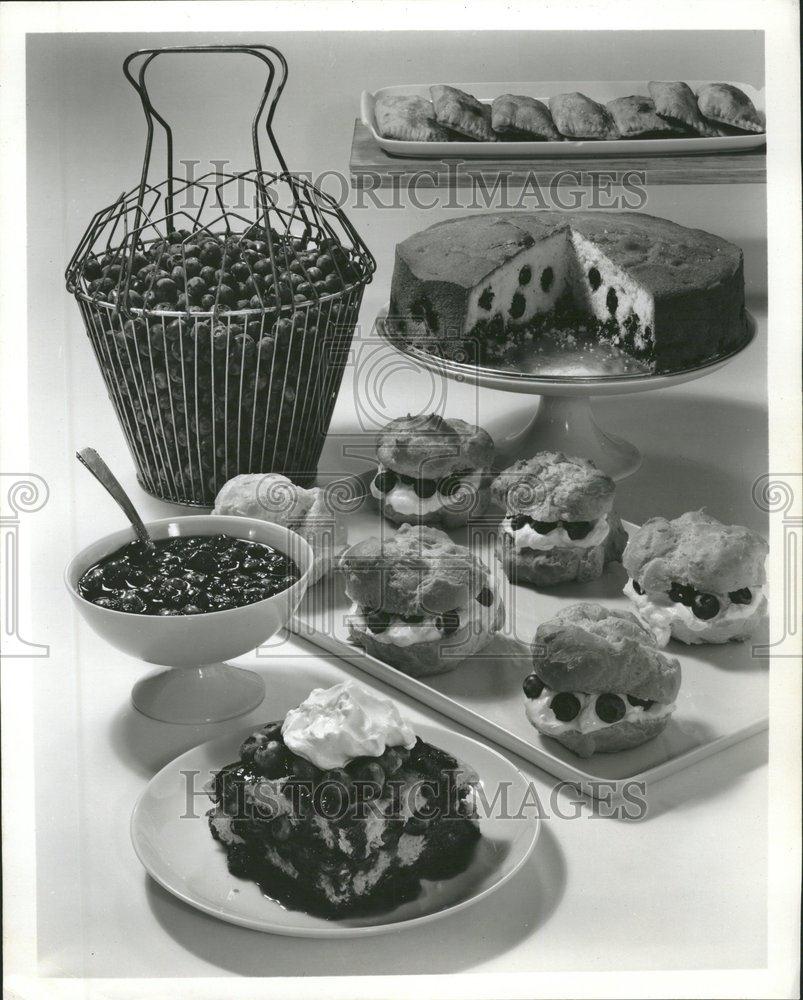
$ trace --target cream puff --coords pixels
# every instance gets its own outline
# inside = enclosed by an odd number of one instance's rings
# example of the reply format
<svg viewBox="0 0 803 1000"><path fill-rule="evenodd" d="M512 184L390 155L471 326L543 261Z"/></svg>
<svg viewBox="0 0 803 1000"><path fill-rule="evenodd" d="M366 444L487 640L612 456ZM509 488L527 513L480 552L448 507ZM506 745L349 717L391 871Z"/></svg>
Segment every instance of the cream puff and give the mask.
<svg viewBox="0 0 803 1000"><path fill-rule="evenodd" d="M615 488L614 481L588 460L553 452L542 452L529 459L518 461L495 479L491 488L494 501L507 512L498 532L498 553L508 577L517 582L529 582L542 586L574 581L585 582L600 578L607 563L620 559L627 537L619 518L613 510Z"/></svg>
<svg viewBox="0 0 803 1000"><path fill-rule="evenodd" d="M769 550L765 539L746 527L723 524L703 510L684 513L676 519L653 518L631 534L622 561L630 579L624 589L640 619L653 630L659 643L664 646L672 637L688 644L715 643L746 640L755 634L767 618L767 609L765 561Z"/></svg>
<svg viewBox="0 0 803 1000"><path fill-rule="evenodd" d="M464 525L485 510L489 502L490 467L493 459L494 442L486 431L461 419L446 419L433 413L424 415L399 417L387 424L378 434L376 452L378 468L370 486L370 492L378 502L383 515L394 523L411 523L430 524L449 529Z"/></svg>
<svg viewBox="0 0 803 1000"><path fill-rule="evenodd" d="M651 631L629 612L613 611L593 602L569 606L538 626L533 645L533 672L523 681L527 718L539 732L556 740L581 757L632 748L655 738L666 726L674 710L681 682L681 668L677 659L661 652Z"/></svg>
<svg viewBox="0 0 803 1000"><path fill-rule="evenodd" d="M500 590L500 581L480 558L466 547L456 544L443 532L433 527L404 524L392 537L364 539L348 549L340 559L346 593L353 605L347 619L350 640L367 652L416 678L451 670L465 658L483 649L504 623L505 611Z"/></svg>
<svg viewBox="0 0 803 1000"><path fill-rule="evenodd" d="M286 476L276 473L240 474L227 481L217 495L212 513L216 515L231 515L256 518L289 527L304 538L313 547L314 559L310 582L314 583L333 567L335 556L345 547L346 530L335 504L331 502L324 489L319 487L304 488L295 484Z"/></svg>

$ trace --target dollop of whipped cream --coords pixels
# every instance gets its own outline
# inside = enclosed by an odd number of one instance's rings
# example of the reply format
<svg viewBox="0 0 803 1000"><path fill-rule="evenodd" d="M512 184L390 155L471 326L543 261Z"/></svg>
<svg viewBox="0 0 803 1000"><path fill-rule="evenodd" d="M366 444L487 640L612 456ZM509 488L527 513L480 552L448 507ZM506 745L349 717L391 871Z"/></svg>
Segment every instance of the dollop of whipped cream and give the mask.
<svg viewBox="0 0 803 1000"><path fill-rule="evenodd" d="M518 529L513 529L509 516L502 523L502 530L513 536L516 550L528 549L539 550L547 550L555 548L590 548L599 545L608 535L610 527L607 515L598 519L587 536L581 539L571 539L566 530L562 525L545 534L539 534L531 525L527 524Z"/></svg>
<svg viewBox="0 0 803 1000"><path fill-rule="evenodd" d="M400 746L411 749L417 740L409 724L402 718L393 702L349 679L328 689L317 688L296 708L288 712L283 723L282 734L285 744L295 753L322 769L342 767L357 756L380 756L386 748Z"/></svg>

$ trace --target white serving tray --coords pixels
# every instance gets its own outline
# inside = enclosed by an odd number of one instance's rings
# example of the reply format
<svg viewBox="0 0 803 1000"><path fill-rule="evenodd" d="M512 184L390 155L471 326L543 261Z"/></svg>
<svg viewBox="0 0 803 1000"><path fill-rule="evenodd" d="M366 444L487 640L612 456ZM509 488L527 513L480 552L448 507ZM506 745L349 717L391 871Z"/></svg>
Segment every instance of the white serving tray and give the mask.
<svg viewBox="0 0 803 1000"><path fill-rule="evenodd" d="M686 154L734 151L743 151L764 146L766 134L748 134L706 138L638 139L525 142L482 142L464 141L442 142L415 142L387 139L377 129L374 109L376 98L382 94L406 93L429 97L430 83L380 88L377 92L363 91L361 98L361 115L363 123L383 150L392 156L434 158L542 158L588 156L616 156L658 154ZM548 104L549 97L562 93L578 91L603 104L617 97L639 94L648 95L647 81L544 81L535 83L471 83L454 85L488 104L497 96L508 93L534 97ZM733 82L750 97L757 109L765 110L764 91L739 82ZM695 92L705 83L718 81L686 81Z"/></svg>
<svg viewBox="0 0 803 1000"><path fill-rule="evenodd" d="M450 672L417 681L348 643L345 619L351 607L338 575L329 576L308 592L291 625L291 630L331 653L344 658L372 676L400 690L558 778L576 783L588 794L594 794L601 781L600 794L619 793L628 781L651 783L768 728L768 661L752 657L752 643L690 646L672 641L666 651L681 660L683 679L675 713L660 737L632 750L583 759L531 727L525 715L522 680L531 670L530 645L537 625L568 604L586 600L597 601L611 608L632 609L621 590L627 577L619 563L609 567L603 578L590 584L538 589L510 584L496 562L507 611L507 625L481 654L466 660ZM394 526L382 519L370 494L348 518L349 544L371 535L393 534ZM494 531L487 529L471 532L490 566ZM457 542L467 543L466 529L449 533Z"/></svg>

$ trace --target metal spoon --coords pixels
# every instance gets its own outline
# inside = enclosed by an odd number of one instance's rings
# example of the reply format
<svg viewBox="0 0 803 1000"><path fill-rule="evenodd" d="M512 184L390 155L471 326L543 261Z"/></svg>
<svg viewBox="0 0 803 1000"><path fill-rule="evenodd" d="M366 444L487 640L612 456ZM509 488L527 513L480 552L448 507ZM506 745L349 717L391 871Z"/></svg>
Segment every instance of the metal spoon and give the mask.
<svg viewBox="0 0 803 1000"><path fill-rule="evenodd" d="M154 548L154 543L146 527L130 499L120 483L94 448L84 448L76 453L76 457L80 461L108 492L121 508L131 523L140 542L149 547Z"/></svg>

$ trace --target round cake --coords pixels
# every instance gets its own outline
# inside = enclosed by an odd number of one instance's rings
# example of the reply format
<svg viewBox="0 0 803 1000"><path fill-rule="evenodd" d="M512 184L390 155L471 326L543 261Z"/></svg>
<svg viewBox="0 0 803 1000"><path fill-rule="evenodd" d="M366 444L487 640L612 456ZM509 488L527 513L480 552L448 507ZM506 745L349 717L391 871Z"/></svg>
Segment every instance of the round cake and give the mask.
<svg viewBox="0 0 803 1000"><path fill-rule="evenodd" d="M411 344L486 364L503 359L511 347L564 331L611 344L652 371L669 372L695 366L733 351L747 339L742 250L720 237L637 212L578 212L537 211L522 213L483 213L437 223L397 245L388 321L395 334Z"/></svg>

